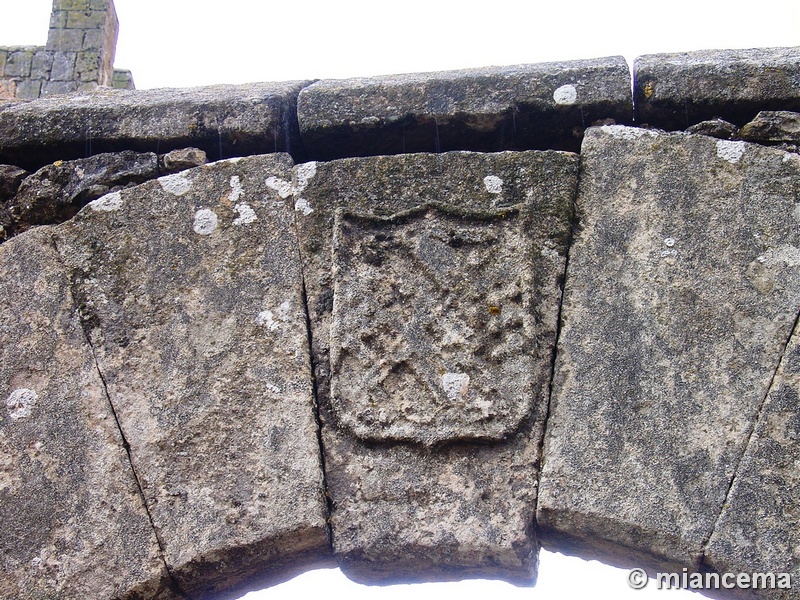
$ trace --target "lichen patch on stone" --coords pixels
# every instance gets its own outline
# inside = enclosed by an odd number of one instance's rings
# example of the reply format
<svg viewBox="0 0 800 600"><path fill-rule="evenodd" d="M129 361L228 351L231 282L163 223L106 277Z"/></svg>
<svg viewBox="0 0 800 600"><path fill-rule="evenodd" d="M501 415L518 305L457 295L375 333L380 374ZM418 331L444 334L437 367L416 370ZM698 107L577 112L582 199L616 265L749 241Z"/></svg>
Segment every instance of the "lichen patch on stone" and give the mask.
<svg viewBox="0 0 800 600"><path fill-rule="evenodd" d="M316 175L317 169L317 163L312 161L313 162L304 163L296 166L297 181L296 192L301 194L306 188L311 179Z"/></svg>
<svg viewBox="0 0 800 600"><path fill-rule="evenodd" d="M110 212L119 210L123 204L121 193L117 191L105 195L89 203L89 205L94 211L105 212Z"/></svg>
<svg viewBox="0 0 800 600"><path fill-rule="evenodd" d="M240 215L233 221L233 225L243 225L252 223L257 220L257 215L250 205L246 203L235 204L234 208Z"/></svg>
<svg viewBox="0 0 800 600"><path fill-rule="evenodd" d="M313 209L310 204L307 200L303 198L299 198L295 203L295 211L302 212L303 216L307 216L313 212Z"/></svg>
<svg viewBox="0 0 800 600"><path fill-rule="evenodd" d="M498 194L502 193L503 180L495 175L488 175L482 180L488 192L494 194Z"/></svg>
<svg viewBox="0 0 800 600"><path fill-rule="evenodd" d="M287 198L293 194L295 189L291 182L285 180L271 175L265 182L267 186L277 192L281 198Z"/></svg>
<svg viewBox="0 0 800 600"><path fill-rule="evenodd" d="M725 140L718 140L716 144L716 153L718 157L731 163L738 163L746 149L746 142Z"/></svg>
<svg viewBox="0 0 800 600"><path fill-rule="evenodd" d="M239 176L233 175L230 180L231 192L229 198L231 202L236 203L244 192L243 188L241 184Z"/></svg>
<svg viewBox="0 0 800 600"><path fill-rule="evenodd" d="M570 84L565 84L556 89L553 94L553 98L557 105L570 105L575 104L577 97L577 91L574 85Z"/></svg>
<svg viewBox="0 0 800 600"><path fill-rule="evenodd" d="M188 192L192 186L192 182L181 173L177 173L159 178L158 181L163 190L178 196L180 196Z"/></svg>
<svg viewBox="0 0 800 600"><path fill-rule="evenodd" d="M31 416L32 407L36 404L39 395L33 390L25 388L20 388L13 391L6 400L6 407L10 417L13 421L14 420Z"/></svg>
<svg viewBox="0 0 800 600"><path fill-rule="evenodd" d="M266 328L270 331L275 331L279 326L282 323L288 322L291 315L292 304L289 300L285 300L278 308L273 311L268 309L260 312L256 318L256 324Z"/></svg>
<svg viewBox="0 0 800 600"><path fill-rule="evenodd" d="M218 223L218 217L211 209L200 209L195 214L193 229L198 235L209 235L216 230Z"/></svg>
<svg viewBox="0 0 800 600"><path fill-rule="evenodd" d="M446 373L442 375L442 386L448 399L455 401L462 399L467 395L470 380L469 375L462 373Z"/></svg>

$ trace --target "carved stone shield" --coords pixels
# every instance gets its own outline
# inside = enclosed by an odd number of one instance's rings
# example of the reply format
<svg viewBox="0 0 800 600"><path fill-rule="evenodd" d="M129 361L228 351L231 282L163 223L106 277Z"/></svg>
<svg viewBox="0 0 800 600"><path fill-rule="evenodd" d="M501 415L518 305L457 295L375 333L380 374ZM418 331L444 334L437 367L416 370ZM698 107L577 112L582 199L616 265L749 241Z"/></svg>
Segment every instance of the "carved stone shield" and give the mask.
<svg viewBox="0 0 800 600"><path fill-rule="evenodd" d="M433 444L456 439L500 440L512 434L530 413L534 397L533 350L536 344L531 299L530 237L518 208L481 212L466 212L443 206L427 204L389 217L364 216L340 211L336 214L333 253L334 306L331 333L331 401L339 422L363 440L391 440Z"/></svg>

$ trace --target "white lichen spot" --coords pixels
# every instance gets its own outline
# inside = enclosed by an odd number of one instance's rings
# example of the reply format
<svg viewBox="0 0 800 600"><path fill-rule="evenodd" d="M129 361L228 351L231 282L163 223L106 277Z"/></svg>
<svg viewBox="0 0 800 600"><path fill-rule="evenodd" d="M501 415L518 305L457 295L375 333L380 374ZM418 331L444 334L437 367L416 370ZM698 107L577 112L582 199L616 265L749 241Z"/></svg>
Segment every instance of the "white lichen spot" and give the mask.
<svg viewBox="0 0 800 600"><path fill-rule="evenodd" d="M243 225L252 223L258 219L255 212L247 203L239 203L234 206L234 209L240 214L237 218L233 220L233 225Z"/></svg>
<svg viewBox="0 0 800 600"><path fill-rule="evenodd" d="M280 324L288 321L291 314L292 306L291 301L285 300L276 310L265 310L260 312L256 318L256 324L266 328L270 331L274 331L278 328Z"/></svg>
<svg viewBox="0 0 800 600"><path fill-rule="evenodd" d="M570 84L565 84L556 89L553 94L553 98L557 105L570 105L575 104L577 97L577 91L574 85Z"/></svg>
<svg viewBox="0 0 800 600"><path fill-rule="evenodd" d="M266 383L266 388L271 392L276 394L280 394L281 393L281 389L280 387L276 385L271 383Z"/></svg>
<svg viewBox="0 0 800 600"><path fill-rule="evenodd" d="M192 186L192 182L181 173L177 173L159 178L158 181L163 190L173 194L177 196L181 196L190 190Z"/></svg>
<svg viewBox="0 0 800 600"><path fill-rule="evenodd" d="M89 205L93 210L103 212L110 212L119 210L123 204L121 193L117 191L105 195L89 203Z"/></svg>
<svg viewBox="0 0 800 600"><path fill-rule="evenodd" d="M718 140L716 143L716 153L718 157L731 163L736 163L741 159L746 149L746 142L725 140Z"/></svg>
<svg viewBox="0 0 800 600"><path fill-rule="evenodd" d="M480 398L475 402L476 407L480 410L483 418L487 418L491 416L493 412L493 404L491 401Z"/></svg>
<svg viewBox="0 0 800 600"><path fill-rule="evenodd" d="M265 182L267 186L277 192L281 198L287 198L293 194L295 189L291 182L272 176L270 176Z"/></svg>
<svg viewBox="0 0 800 600"><path fill-rule="evenodd" d="M270 188L277 192L281 198L285 199L293 195L300 195L306 188L311 179L316 175L317 169L317 163L313 161L296 166L294 170L295 176L297 181L296 185L283 179L272 176L268 178L265 183ZM305 216L313 212L306 200L301 198L296 201L295 206L295 210L301 210Z"/></svg>
<svg viewBox="0 0 800 600"><path fill-rule="evenodd" d="M277 329L278 325L275 319L274 313L270 310L265 310L260 312L256 318L256 325L264 327L271 331Z"/></svg>
<svg viewBox="0 0 800 600"><path fill-rule="evenodd" d="M666 237L663 242L666 247L671 248L675 246L676 241L675 239L671 237Z"/></svg>
<svg viewBox="0 0 800 600"><path fill-rule="evenodd" d="M495 175L488 175L482 180L488 192L494 194L501 194L502 192L503 180Z"/></svg>
<svg viewBox="0 0 800 600"><path fill-rule="evenodd" d="M230 182L231 192L229 198L231 202L236 203L244 192L239 176L235 175L231 177Z"/></svg>
<svg viewBox="0 0 800 600"><path fill-rule="evenodd" d="M759 255L756 260L761 264L765 264L767 261L767 257L764 255Z"/></svg>
<svg viewBox="0 0 800 600"><path fill-rule="evenodd" d="M218 217L211 209L200 209L195 214L193 229L198 235L209 235L216 230L218 223Z"/></svg>
<svg viewBox="0 0 800 600"><path fill-rule="evenodd" d="M659 134L652 130L640 128L621 125L605 125L600 127L603 132L609 134L614 137L627 140L634 140L646 136L655 137Z"/></svg>
<svg viewBox="0 0 800 600"><path fill-rule="evenodd" d="M442 386L449 400L455 401L464 398L468 391L470 379L468 375L464 373L446 373L442 375Z"/></svg>
<svg viewBox="0 0 800 600"><path fill-rule="evenodd" d="M295 204L295 211L302 212L303 216L307 216L313 212L313 209L310 204L306 199L302 198L298 198Z"/></svg>
<svg viewBox="0 0 800 600"><path fill-rule="evenodd" d="M12 420L16 420L22 418L30 416L32 408L36 403L38 399L38 394L33 390L25 388L20 388L13 391L6 400L6 407Z"/></svg>
<svg viewBox="0 0 800 600"><path fill-rule="evenodd" d="M313 162L304 163L296 166L295 171L297 179L296 193L302 193L306 188L311 179L316 175L317 169L317 163L312 161Z"/></svg>

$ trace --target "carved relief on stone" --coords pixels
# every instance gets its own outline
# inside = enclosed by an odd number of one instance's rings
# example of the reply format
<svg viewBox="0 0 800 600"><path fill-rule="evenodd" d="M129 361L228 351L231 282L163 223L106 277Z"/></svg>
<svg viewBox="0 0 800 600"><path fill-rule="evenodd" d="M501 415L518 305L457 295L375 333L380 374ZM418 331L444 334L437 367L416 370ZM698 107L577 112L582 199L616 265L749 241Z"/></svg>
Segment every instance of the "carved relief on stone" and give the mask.
<svg viewBox="0 0 800 600"><path fill-rule="evenodd" d="M431 444L458 439L500 440L510 436L531 412L535 383L534 353L535 341L531 294L530 239L519 207L472 212L430 203L386 217L336 211L333 251L334 306L331 333L332 405L341 423L364 440L399 440Z"/></svg>

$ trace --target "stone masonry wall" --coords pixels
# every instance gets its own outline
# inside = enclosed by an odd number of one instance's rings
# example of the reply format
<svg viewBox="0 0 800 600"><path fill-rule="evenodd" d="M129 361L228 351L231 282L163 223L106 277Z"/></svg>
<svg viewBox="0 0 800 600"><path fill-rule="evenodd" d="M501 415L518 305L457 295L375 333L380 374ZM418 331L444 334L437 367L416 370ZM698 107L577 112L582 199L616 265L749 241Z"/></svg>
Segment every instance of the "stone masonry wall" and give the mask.
<svg viewBox="0 0 800 600"><path fill-rule="evenodd" d="M99 86L133 89L132 77L128 71L114 71L113 64L119 26L113 0L54 0L46 47L26 46L0 47L0 99L32 99L94 89Z"/></svg>
<svg viewBox="0 0 800 600"><path fill-rule="evenodd" d="M800 382L800 47L645 56L636 60L632 76L622 57L338 81L306 81L150 91L98 89L83 94L0 105L0 399L0 599L231 599L318 566L338 564L351 579L370 584L490 577L533 586L540 547L655 573L747 575L747 586L703 590L712 597L797 599L800 586ZM78 45L60 48L66 64L78 66Z"/></svg>

